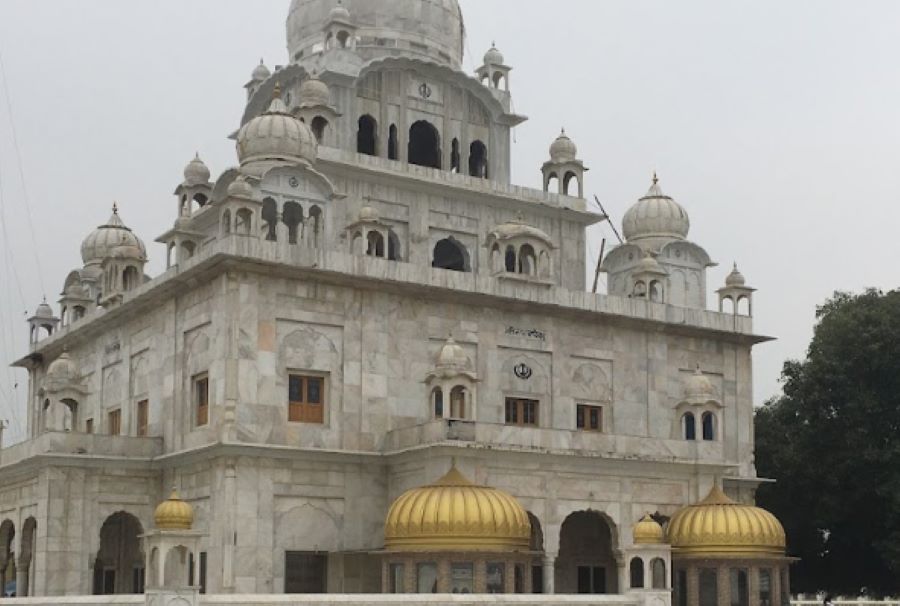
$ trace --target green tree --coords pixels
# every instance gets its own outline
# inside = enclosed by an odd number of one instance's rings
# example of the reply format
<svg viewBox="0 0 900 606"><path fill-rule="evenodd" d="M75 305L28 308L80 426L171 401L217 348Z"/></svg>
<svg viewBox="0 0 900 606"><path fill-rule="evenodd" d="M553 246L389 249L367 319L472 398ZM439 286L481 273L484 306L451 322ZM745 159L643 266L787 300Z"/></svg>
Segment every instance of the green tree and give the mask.
<svg viewBox="0 0 900 606"><path fill-rule="evenodd" d="M792 590L806 592L820 590L838 594L900 595L900 290L887 293L869 290L862 294L837 293L817 310L817 324L805 361L786 361L782 375L783 395L770 401L755 414L757 472L763 477L776 479L776 483L760 486L757 502L781 518L787 533L789 554L802 559L792 569Z"/></svg>

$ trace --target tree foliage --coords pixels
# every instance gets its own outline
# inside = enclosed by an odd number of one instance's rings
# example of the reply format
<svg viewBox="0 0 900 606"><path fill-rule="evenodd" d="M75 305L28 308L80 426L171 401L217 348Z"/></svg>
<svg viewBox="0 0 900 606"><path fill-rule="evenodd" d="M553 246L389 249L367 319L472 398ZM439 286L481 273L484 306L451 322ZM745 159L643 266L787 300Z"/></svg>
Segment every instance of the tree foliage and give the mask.
<svg viewBox="0 0 900 606"><path fill-rule="evenodd" d="M837 293L817 310L817 324L805 361L786 361L782 372L783 394L756 412L756 463L759 476L778 480L760 487L757 502L780 518L787 530L789 555L802 558L792 569L792 590L801 592L824 591L840 594L900 595L900 291L883 292L871 290L859 295Z"/></svg>

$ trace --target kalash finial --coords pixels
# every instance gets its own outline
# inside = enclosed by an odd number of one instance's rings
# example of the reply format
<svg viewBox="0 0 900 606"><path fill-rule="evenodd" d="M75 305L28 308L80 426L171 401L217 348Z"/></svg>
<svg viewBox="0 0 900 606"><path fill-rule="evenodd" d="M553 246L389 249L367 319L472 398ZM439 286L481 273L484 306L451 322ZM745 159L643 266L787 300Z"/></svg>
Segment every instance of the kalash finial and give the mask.
<svg viewBox="0 0 900 606"><path fill-rule="evenodd" d="M659 179L656 171L654 169L653 174L652 181L653 185L657 185L659 181Z"/></svg>
<svg viewBox="0 0 900 606"><path fill-rule="evenodd" d="M118 207L117 202L114 201L112 206L112 210L113 214L117 215L118 213Z"/></svg>

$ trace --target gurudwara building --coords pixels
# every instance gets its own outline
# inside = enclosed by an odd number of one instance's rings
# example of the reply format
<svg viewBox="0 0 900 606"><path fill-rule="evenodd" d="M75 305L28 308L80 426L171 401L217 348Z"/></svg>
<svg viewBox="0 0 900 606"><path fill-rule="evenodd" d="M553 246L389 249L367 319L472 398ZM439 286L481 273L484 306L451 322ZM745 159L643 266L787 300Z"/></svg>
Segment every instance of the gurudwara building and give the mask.
<svg viewBox="0 0 900 606"><path fill-rule="evenodd" d="M172 229L156 238L168 257L164 274L146 277L147 247L127 221L127 202L83 240L80 261L65 280L56 311L44 302L30 320L30 351L14 364L29 371L28 439L0 451L0 585L55 604L77 595L120 594L120 603L175 603L276 604L278 594L319 594L317 604L354 594L412 594L361 598L358 603L413 603L423 593L532 594L533 604L565 603L584 593L605 604L675 606L780 606L789 592L784 530L774 517L752 505L755 489L751 348L767 338L754 334L749 308L754 293L736 267L718 293L719 309L707 310L709 254L689 237L690 217L656 179L623 217L624 242L604 258L608 294L586 293L585 228L603 219L584 203L586 165L564 131L551 143L540 191L510 184L511 129L526 119L512 111L509 62L493 47L474 76L463 72L464 21L455 0L294 0L287 21L289 64L271 69L260 63L246 85L247 106L236 132L237 163L215 177L198 156L188 163L174 193Z"/></svg>

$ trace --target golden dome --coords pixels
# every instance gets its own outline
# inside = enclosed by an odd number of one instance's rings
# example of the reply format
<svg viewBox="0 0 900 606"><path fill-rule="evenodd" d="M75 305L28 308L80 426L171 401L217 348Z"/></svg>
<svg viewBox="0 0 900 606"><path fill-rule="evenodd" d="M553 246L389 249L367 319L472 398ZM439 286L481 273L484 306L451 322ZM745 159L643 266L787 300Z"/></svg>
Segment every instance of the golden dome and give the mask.
<svg viewBox="0 0 900 606"><path fill-rule="evenodd" d="M169 499L161 503L155 510L154 517L156 528L160 530L191 530L194 519L193 509L191 505L181 500L174 488Z"/></svg>
<svg viewBox="0 0 900 606"><path fill-rule="evenodd" d="M392 551L490 551L494 552L527 551L529 547L531 528L527 513L513 496L494 488L475 485L463 476L454 466L446 475L433 484L405 492L391 506L385 522L385 549Z"/></svg>
<svg viewBox="0 0 900 606"><path fill-rule="evenodd" d="M633 540L634 544L660 544L664 542L664 532L662 526L647 513L633 528Z"/></svg>
<svg viewBox="0 0 900 606"><path fill-rule="evenodd" d="M699 503L679 510L671 519L668 526L668 538L675 555L687 556L694 555L726 557L785 556L786 541L783 527L776 517L766 510L754 506L735 503L715 485L707 497Z"/></svg>

